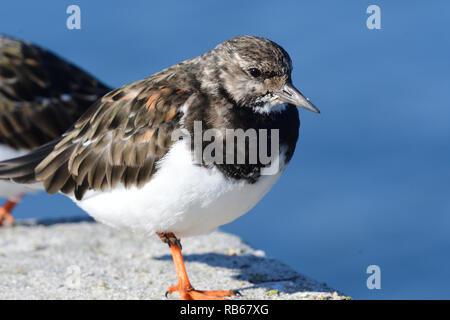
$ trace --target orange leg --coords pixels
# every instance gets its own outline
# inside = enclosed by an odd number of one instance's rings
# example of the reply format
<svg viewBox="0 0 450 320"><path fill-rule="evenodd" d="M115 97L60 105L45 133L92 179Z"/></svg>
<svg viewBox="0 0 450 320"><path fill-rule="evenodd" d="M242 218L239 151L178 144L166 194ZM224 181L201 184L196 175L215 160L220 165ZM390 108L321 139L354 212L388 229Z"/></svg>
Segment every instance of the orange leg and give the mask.
<svg viewBox="0 0 450 320"><path fill-rule="evenodd" d="M186 270L184 262L181 251L181 246L179 240L171 233L158 233L158 235L163 241L168 243L171 250L172 256L174 262L175 268L178 278L178 284L174 286L169 287L167 294L172 294L173 292L178 291L182 300L225 300L224 297L237 295L235 291L229 290L209 291L205 291L195 290L190 283Z"/></svg>
<svg viewBox="0 0 450 320"><path fill-rule="evenodd" d="M6 221L11 225L14 225L14 218L11 213L11 212L16 205L17 205L18 201L7 200L5 204L0 209L0 226L2 226L5 220Z"/></svg>

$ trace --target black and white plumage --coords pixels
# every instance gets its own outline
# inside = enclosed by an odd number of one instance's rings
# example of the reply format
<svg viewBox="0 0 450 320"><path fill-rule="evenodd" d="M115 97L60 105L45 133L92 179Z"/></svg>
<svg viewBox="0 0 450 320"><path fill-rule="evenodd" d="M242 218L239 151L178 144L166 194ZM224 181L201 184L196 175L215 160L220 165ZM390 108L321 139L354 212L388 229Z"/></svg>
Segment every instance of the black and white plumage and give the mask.
<svg viewBox="0 0 450 320"><path fill-rule="evenodd" d="M299 121L296 105L318 112L316 108L294 88L291 82L292 65L288 54L278 45L267 39L249 36L241 36L224 42L202 55L170 67L145 79L128 84L107 94L99 100L61 137L27 155L0 163L0 178L13 180L20 183L41 183L48 193L62 192L66 194L93 217L109 225L147 233L167 234L183 237L205 233L233 220L250 210L269 190L280 176L293 155L298 137ZM227 129L279 129L279 170L273 175L260 175L264 164L259 160L255 163L193 163L193 144L187 139L173 140L172 133L176 130L183 130L193 137L195 121L202 123L203 130L214 128L222 133ZM247 154L248 144L235 147L235 152Z"/></svg>
<svg viewBox="0 0 450 320"><path fill-rule="evenodd" d="M50 52L35 45L6 36L0 35L0 159L3 160L24 154L60 136L100 97L107 93L110 89L87 73ZM11 201L17 201L23 193L32 190L24 186L1 181L0 186L0 196L6 197Z"/></svg>

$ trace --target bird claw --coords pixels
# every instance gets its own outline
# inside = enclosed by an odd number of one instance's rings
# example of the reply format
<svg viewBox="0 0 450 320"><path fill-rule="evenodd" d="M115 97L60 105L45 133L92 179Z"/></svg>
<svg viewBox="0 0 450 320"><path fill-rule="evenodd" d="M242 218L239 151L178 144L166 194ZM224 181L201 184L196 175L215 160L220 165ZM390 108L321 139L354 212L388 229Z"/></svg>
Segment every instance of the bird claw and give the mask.
<svg viewBox="0 0 450 320"><path fill-rule="evenodd" d="M192 287L182 288L178 285L177 286L173 286L169 288L169 289L166 293L166 298L168 298L168 294L178 291L182 300L226 300L226 297L235 296L241 296L240 292L231 290L204 291L200 290L196 290Z"/></svg>
<svg viewBox="0 0 450 320"><path fill-rule="evenodd" d="M14 218L12 214L4 209L5 208L0 208L0 226L3 226L3 224L6 220L12 227L14 224Z"/></svg>

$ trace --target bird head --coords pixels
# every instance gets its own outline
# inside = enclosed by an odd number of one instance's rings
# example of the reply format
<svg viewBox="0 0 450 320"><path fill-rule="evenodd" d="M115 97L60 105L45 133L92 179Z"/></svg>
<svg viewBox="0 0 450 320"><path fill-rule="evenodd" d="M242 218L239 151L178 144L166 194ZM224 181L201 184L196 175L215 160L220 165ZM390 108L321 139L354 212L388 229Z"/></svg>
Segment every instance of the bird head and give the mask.
<svg viewBox="0 0 450 320"><path fill-rule="evenodd" d="M225 41L209 52L208 57L213 57L214 71L214 77L219 79L219 90L237 104L243 106L250 107L260 112L271 112L279 109L286 104L292 104L314 112L319 113L318 109L293 86L291 77L292 63L288 53L281 47L268 39L252 36L241 36Z"/></svg>

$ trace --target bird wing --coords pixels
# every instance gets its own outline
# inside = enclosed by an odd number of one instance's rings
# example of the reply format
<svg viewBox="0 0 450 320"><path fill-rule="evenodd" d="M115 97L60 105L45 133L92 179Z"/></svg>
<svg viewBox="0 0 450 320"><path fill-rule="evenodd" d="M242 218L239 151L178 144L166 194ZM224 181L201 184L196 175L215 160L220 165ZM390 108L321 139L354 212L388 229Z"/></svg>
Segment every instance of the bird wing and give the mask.
<svg viewBox="0 0 450 320"><path fill-rule="evenodd" d="M93 77L77 67L67 62L50 52L37 46L5 36L0 35L0 142L16 149L31 149L42 145L58 137L63 133L97 100L111 89L98 81Z"/></svg>
<svg viewBox="0 0 450 320"><path fill-rule="evenodd" d="M181 107L192 94L186 90L165 85L159 85L151 78L129 84L109 93L97 102L60 138L22 157L6 161L0 163L0 178L9 178L19 182L29 183L42 181L48 194L60 191L64 193L73 193L77 199L81 199L87 190L103 190L114 187L120 182L126 187L135 186L139 187L146 183L157 170L156 164L168 151L172 143L172 132L180 127L180 120L183 115Z"/></svg>

